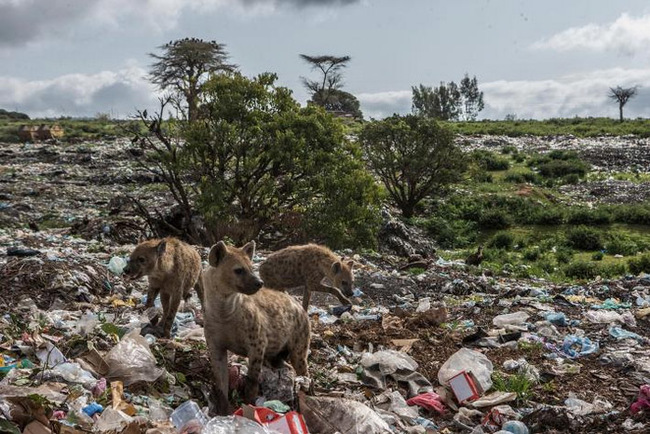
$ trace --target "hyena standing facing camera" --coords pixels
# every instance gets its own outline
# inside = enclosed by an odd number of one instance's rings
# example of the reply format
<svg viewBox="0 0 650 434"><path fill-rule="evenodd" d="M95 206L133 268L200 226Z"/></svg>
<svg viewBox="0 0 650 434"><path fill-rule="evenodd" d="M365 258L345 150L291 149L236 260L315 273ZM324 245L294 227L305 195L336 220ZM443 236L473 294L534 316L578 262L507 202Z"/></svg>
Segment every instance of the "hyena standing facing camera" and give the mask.
<svg viewBox="0 0 650 434"><path fill-rule="evenodd" d="M201 269L201 258L198 252L191 246L177 239L169 237L164 239L152 239L138 244L130 256L128 263L123 272L128 278L137 279L148 275L149 287L145 308L153 307L156 297L160 294L163 311L163 315L155 332L158 336L170 337L171 329L182 298L186 300L190 297L191 290L194 286L203 305L203 298L202 291L198 282Z"/></svg>
<svg viewBox="0 0 650 434"><path fill-rule="evenodd" d="M228 414L228 351L248 358L248 373L245 385L244 400L248 403L253 403L259 391L259 377L263 363L279 369L287 359L299 376L307 375L307 357L310 340L310 326L308 316L295 299L286 293L263 288L263 281L253 273L251 260L255 250L255 243L251 241L241 248L228 246L221 241L212 247L209 256L209 266L202 274L202 284L204 289L205 333L211 364L215 378L215 390L217 394L217 413Z"/></svg>

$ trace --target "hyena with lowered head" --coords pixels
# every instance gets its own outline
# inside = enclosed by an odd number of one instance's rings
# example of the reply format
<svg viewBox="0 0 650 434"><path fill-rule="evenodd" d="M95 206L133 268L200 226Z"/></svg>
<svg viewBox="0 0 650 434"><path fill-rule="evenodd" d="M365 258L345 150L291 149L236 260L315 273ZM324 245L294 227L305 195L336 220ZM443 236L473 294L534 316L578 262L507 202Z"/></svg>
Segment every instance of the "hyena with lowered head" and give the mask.
<svg viewBox="0 0 650 434"><path fill-rule="evenodd" d="M352 304L348 297L353 295L354 276L353 271L354 260L345 261L337 256L325 246L312 244L287 247L271 254L260 266L259 272L266 286L273 289L284 290L300 286L304 286L302 307L307 311L312 291L326 292L336 296L341 304Z"/></svg>
<svg viewBox="0 0 650 434"><path fill-rule="evenodd" d="M198 252L191 246L177 239L169 237L168 238L147 240L137 245L130 257L124 272L127 278L138 279L144 276L148 276L149 286L145 308L153 307L156 297L160 294L163 310L163 314L155 333L164 337L169 337L175 316L178 310L181 299L187 300L190 296L191 288L195 288L202 303L203 296L198 282L201 270L201 258Z"/></svg>
<svg viewBox="0 0 650 434"><path fill-rule="evenodd" d="M310 326L307 314L293 297L285 293L264 288L262 280L254 274L251 261L255 250L255 243L251 241L241 248L230 246L221 241L213 246L209 254L209 267L203 272L202 281L204 292L205 334L215 381L215 390L217 394L217 410L219 414L228 414L228 368L227 350L248 358L248 373L245 385L244 400L249 403L253 403L259 391L259 377L263 363L276 368L283 367L285 359L289 361L298 375L307 376L307 358L310 340Z"/></svg>

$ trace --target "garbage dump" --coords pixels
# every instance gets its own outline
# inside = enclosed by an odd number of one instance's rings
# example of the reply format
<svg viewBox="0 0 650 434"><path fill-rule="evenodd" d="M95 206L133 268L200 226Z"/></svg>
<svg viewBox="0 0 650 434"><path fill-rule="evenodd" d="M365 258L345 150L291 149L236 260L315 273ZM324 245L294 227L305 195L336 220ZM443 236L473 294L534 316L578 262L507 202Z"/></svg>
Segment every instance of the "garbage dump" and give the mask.
<svg viewBox="0 0 650 434"><path fill-rule="evenodd" d="M577 285L557 284L543 279L494 276L472 270L440 251L413 274L400 258L389 253L339 252L357 263L353 306L342 308L332 295L313 293L309 314L312 330L308 377L297 377L291 368L264 368L260 377L260 393L254 404L241 401L246 381L247 358L229 356L230 416L214 416L213 377L202 328L200 303L196 295L181 303L168 340L149 333L150 321L161 312L159 299L146 311L147 279L125 280L122 272L144 226L126 205L112 201L115 183L106 181L112 176L125 185L146 180L124 152L125 144L118 141L110 147L89 145L69 148L53 145L46 154L42 145L11 145L6 150L21 182L15 185L0 218L0 427L2 432L42 434L121 433L422 433L648 432L650 428L650 276L642 274L610 280L600 279ZM39 178L58 164L66 167L61 184L51 185ZM54 211L52 219L76 225L46 228L44 216ZM253 259L256 268L270 252L261 248ZM164 204L167 199L154 192L145 200ZM31 219L42 224L38 230L25 228ZM79 163L91 154L93 169ZM195 246L205 262L208 249ZM98 209L116 209L110 216ZM301 289L289 291L299 298Z"/></svg>

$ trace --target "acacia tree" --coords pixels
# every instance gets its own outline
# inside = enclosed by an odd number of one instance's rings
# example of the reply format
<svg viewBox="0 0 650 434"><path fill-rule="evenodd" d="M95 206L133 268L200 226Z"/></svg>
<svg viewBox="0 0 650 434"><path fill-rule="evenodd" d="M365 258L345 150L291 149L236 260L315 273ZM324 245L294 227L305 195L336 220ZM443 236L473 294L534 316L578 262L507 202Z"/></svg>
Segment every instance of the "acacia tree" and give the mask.
<svg viewBox="0 0 650 434"><path fill-rule="evenodd" d="M232 71L236 69L236 65L227 63L228 55L225 49L225 45L214 41L206 41L196 38L187 38L173 41L158 47L163 51L160 55L153 53L148 54L157 61L151 66L150 75L151 82L157 85L163 90L170 89L182 96L187 108L187 119L194 122L198 116L198 104L204 83L209 75L221 71Z"/></svg>
<svg viewBox="0 0 650 434"><path fill-rule="evenodd" d="M457 120L461 112L461 94L457 85L453 81L448 83L441 82L439 87L434 88L420 84L418 87L412 87L412 110L416 115L442 120Z"/></svg>
<svg viewBox="0 0 650 434"><path fill-rule="evenodd" d="M313 70L319 71L322 76L316 80L301 77L304 86L311 94L311 102L324 108L328 111L343 111L361 119L362 114L359 108L359 102L355 96L347 92L342 90L343 84L343 78L341 70L346 67L351 59L351 56L343 56L339 57L330 55L310 56L305 54L300 54L300 57L311 66Z"/></svg>
<svg viewBox="0 0 650 434"><path fill-rule="evenodd" d="M417 205L428 196L441 193L446 186L461 179L466 167L462 152L454 143L453 132L439 125L434 119L413 115L395 115L383 120L371 122L365 125L360 135L360 139L366 156L371 166L385 186L392 200L401 210L404 216L408 218L414 215Z"/></svg>
<svg viewBox="0 0 650 434"><path fill-rule="evenodd" d="M471 79L469 77L467 72L460 83L460 91L462 99L464 112L463 114L465 120L476 120L478 113L484 109L483 91L479 91L477 80L475 76Z"/></svg>
<svg viewBox="0 0 650 434"><path fill-rule="evenodd" d="M636 86L629 88L624 88L620 86L615 87L617 88L610 88L610 92L608 95L608 97L619 103L619 110L620 122L623 122L623 108L626 103L637 94L638 89Z"/></svg>

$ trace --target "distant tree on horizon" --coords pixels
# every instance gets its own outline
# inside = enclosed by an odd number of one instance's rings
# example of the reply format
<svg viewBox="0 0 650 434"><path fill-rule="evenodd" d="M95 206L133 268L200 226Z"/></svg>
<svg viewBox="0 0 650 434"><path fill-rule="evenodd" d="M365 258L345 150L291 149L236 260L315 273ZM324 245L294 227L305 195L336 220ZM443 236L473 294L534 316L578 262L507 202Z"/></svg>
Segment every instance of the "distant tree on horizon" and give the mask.
<svg viewBox="0 0 650 434"><path fill-rule="evenodd" d="M181 95L187 105L187 120L194 121L198 116L198 104L203 85L210 75L222 71L234 71L238 66L227 63L228 55L225 49L225 45L214 41L206 41L196 38L186 38L168 42L158 48L162 50L162 54L148 53L151 57L157 60L151 67L150 74L150 81L159 86L162 90L171 89Z"/></svg>
<svg viewBox="0 0 650 434"><path fill-rule="evenodd" d="M300 54L300 58L309 64L313 70L318 70L322 76L320 79L316 80L301 77L302 83L311 95L310 102L320 106L331 112L342 112L350 114L356 118L363 118L358 99L352 94L343 90L343 78L341 70L346 67L351 58L350 56L342 56L324 55L312 56L304 54Z"/></svg>
<svg viewBox="0 0 650 434"><path fill-rule="evenodd" d="M478 115L484 108L483 92L479 90L476 77L470 78L467 72L459 85L452 81L448 83L440 82L440 86L433 88L422 84L412 87L412 112L417 115L427 117L448 121L453 120L458 120L475 121Z"/></svg>
<svg viewBox="0 0 650 434"><path fill-rule="evenodd" d="M610 92L607 96L619 104L619 116L620 122L624 122L623 113L623 108L630 99L637 95L638 87L636 86L628 88L624 88L620 86L615 87L617 88L610 88Z"/></svg>

